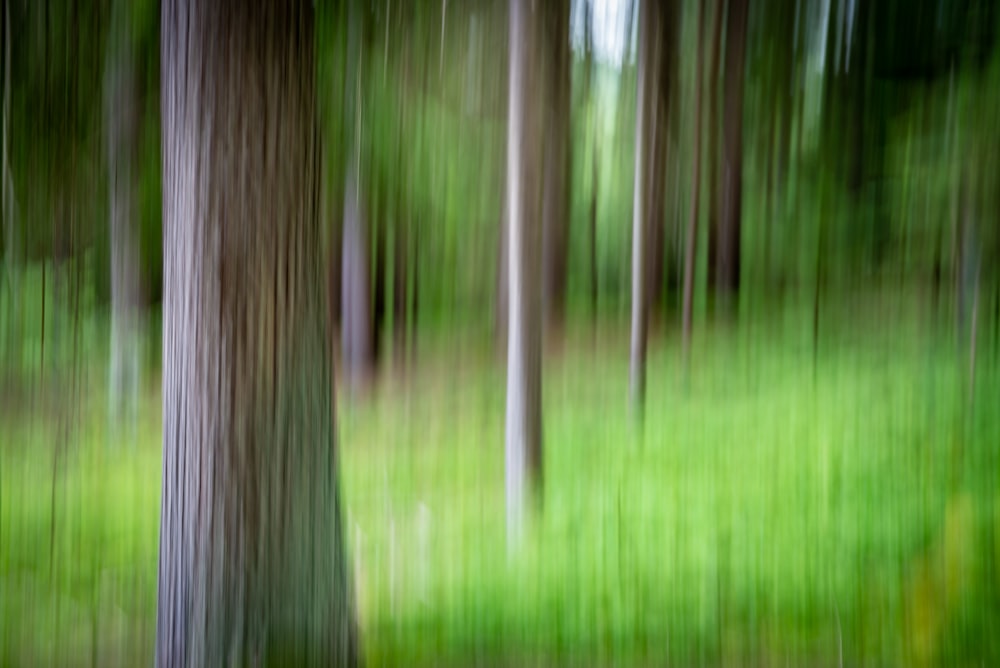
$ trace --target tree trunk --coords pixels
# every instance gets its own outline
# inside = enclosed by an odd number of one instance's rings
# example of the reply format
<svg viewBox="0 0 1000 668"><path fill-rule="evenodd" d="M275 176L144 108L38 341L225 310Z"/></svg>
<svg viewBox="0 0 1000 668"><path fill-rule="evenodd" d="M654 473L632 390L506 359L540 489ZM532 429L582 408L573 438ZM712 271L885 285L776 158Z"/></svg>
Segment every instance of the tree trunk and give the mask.
<svg viewBox="0 0 1000 668"><path fill-rule="evenodd" d="M676 73L676 31L679 3L665 2L657 6L656 60L654 65L653 92L654 136L651 146L654 152L651 157L649 221L647 245L649 249L647 260L648 289L646 297L652 311L664 303L665 289L676 290L675 272L679 264L676 257L676 203L678 191L673 177L678 175L675 162L671 160L672 126L674 121L673 102ZM669 183L672 196L667 197Z"/></svg>
<svg viewBox="0 0 1000 668"><path fill-rule="evenodd" d="M964 175L960 190L960 211L957 254L958 258L955 288L955 296L957 320L956 325L958 341L963 341L969 334L973 317L973 304L977 288L980 262L979 245L975 225L976 212L974 203L973 187L970 183L970 177Z"/></svg>
<svg viewBox="0 0 1000 668"><path fill-rule="evenodd" d="M341 327L342 361L346 381L351 391L359 391L370 381L374 364L374 334L373 330L369 242L364 204L359 181L358 167L356 163L350 166L344 193L344 206L341 273Z"/></svg>
<svg viewBox="0 0 1000 668"><path fill-rule="evenodd" d="M666 114L660 99L661 92L657 81L651 94L655 98L648 112L652 114L651 127L652 136L647 149L649 154L648 197L647 220L645 232L645 272L647 284L644 289L648 322L651 313L656 311L657 303L663 295L665 254L665 209L666 205L665 182L667 143L667 121Z"/></svg>
<svg viewBox="0 0 1000 668"><path fill-rule="evenodd" d="M723 154L721 215L717 240L718 247L716 252L717 266L716 292L730 307L740 288L741 250L743 108L745 55L748 9L748 0L729 0L729 12L727 22L727 42L726 46Z"/></svg>
<svg viewBox="0 0 1000 668"><path fill-rule="evenodd" d="M713 22L713 33L708 78L709 100L707 149L708 157L708 197L707 282L710 295L714 293L718 274L719 219L722 196L722 183L719 166L719 79L721 75L721 43L723 20L726 9L726 0L716 0Z"/></svg>
<svg viewBox="0 0 1000 668"><path fill-rule="evenodd" d="M594 147L592 165L592 182L589 219L589 279L591 313L596 320L598 300L598 276L597 253L597 220L599 177L599 161L596 137L595 133Z"/></svg>
<svg viewBox="0 0 1000 668"><path fill-rule="evenodd" d="M591 190L589 208L588 243L589 261L589 277L590 307L592 315L596 320L598 296L597 241L597 211L598 205L599 171L598 134L596 130L596 121L593 121L593 152L591 168ZM594 94L594 61L593 52L594 48L593 15L594 9L592 3L587 3L584 9L585 55L585 93L583 97L592 103L595 99Z"/></svg>
<svg viewBox="0 0 1000 668"><path fill-rule="evenodd" d="M373 189L376 197L373 208L376 210L368 217L370 243L372 250L371 284L372 294L370 336L371 336L372 366L376 366L382 357L383 337L386 316L386 295L387 281L386 276L388 263L386 258L388 249L387 236L388 217L383 183Z"/></svg>
<svg viewBox="0 0 1000 668"><path fill-rule="evenodd" d="M690 365L690 346L692 329L694 286L696 269L698 222L700 198L701 128L703 73L705 0L698 0L698 33L695 72L695 105L693 139L693 157L690 213L686 233L682 317L682 355L686 371Z"/></svg>
<svg viewBox="0 0 1000 668"><path fill-rule="evenodd" d="M327 165L322 174L320 186L320 195L323 208L322 223L327 228L329 235L329 242L326 249L327 258L326 263L327 279L328 319L331 329L331 334L339 328L341 321L341 280L343 215L344 205L340 187L335 187L331 171Z"/></svg>
<svg viewBox="0 0 1000 668"><path fill-rule="evenodd" d="M3 60L3 86L2 115L0 133L0 197L0 215L3 221L4 247L4 267L9 294L7 320L7 339L6 361L13 371L20 362L20 285L18 269L19 255L18 251L19 241L17 237L17 209L9 158L9 143L8 120L9 120L11 40L9 0L5 0L2 14L4 39Z"/></svg>
<svg viewBox="0 0 1000 668"><path fill-rule="evenodd" d="M408 254L409 222L408 214L402 213L402 207L400 207L393 236L392 251L393 264L392 299L392 345L393 363L399 362L405 363L408 352L406 348L407 316L407 304L408 276L410 262Z"/></svg>
<svg viewBox="0 0 1000 668"><path fill-rule="evenodd" d="M109 192L111 268L111 327L109 401L112 421L133 420L139 383L139 339L140 329L139 252L135 201L136 180L135 168L139 118L136 85L131 44L129 1L121 0L113 8L112 33L107 54L105 78L105 111Z"/></svg>
<svg viewBox="0 0 1000 668"><path fill-rule="evenodd" d="M358 655L341 522L332 381L328 355L319 222L318 153L312 5L304 0L273 4L220 4L204 0L164 0L162 14L161 62L164 182L164 434L156 657L158 666L285 665L339 665L355 663Z"/></svg>
<svg viewBox="0 0 1000 668"><path fill-rule="evenodd" d="M540 498L542 478L541 342L541 295L538 277L541 266L541 227L539 217L539 186L541 110L537 101L538 91L535 71L538 62L539 18L540 8L529 0L511 0L510 10L508 158L507 177L509 310L506 424L506 482L508 547L515 550L523 538L527 502L530 492Z"/></svg>
<svg viewBox="0 0 1000 668"><path fill-rule="evenodd" d="M506 182L503 189L497 248L497 255L496 288L494 310L494 335L497 351L506 349L509 324L509 287L510 283L509 266L510 262L508 245L509 231L508 197Z"/></svg>
<svg viewBox="0 0 1000 668"><path fill-rule="evenodd" d="M633 408L641 418L645 391L647 332L649 304L647 294L649 286L648 269L648 232L650 221L652 183L656 157L657 107L656 103L658 78L656 65L658 61L660 12L658 4L653 2L642 2L640 6L634 164L632 256L631 332L630 351L630 400Z"/></svg>
<svg viewBox="0 0 1000 668"><path fill-rule="evenodd" d="M761 223L763 227L761 272L762 282L766 289L770 282L771 244L772 230L774 223L774 203L775 173L777 169L778 157L776 156L775 137L778 130L778 112L776 106L766 110L767 118L766 145L764 160L765 167L764 218Z"/></svg>
<svg viewBox="0 0 1000 668"><path fill-rule="evenodd" d="M373 316L369 222L365 202L363 173L360 154L360 98L362 21L358 4L352 2L348 10L349 16L345 97L345 124L350 153L347 162L344 198L341 274L341 329L342 363L348 388L352 393L362 390L371 379L375 361Z"/></svg>
<svg viewBox="0 0 1000 668"><path fill-rule="evenodd" d="M546 109L545 108L543 223L543 281L545 314L548 321L557 324L561 322L564 314L566 290L570 169L570 47L569 43L570 3L566 0L548 0L544 5L544 18L546 35L544 60Z"/></svg>

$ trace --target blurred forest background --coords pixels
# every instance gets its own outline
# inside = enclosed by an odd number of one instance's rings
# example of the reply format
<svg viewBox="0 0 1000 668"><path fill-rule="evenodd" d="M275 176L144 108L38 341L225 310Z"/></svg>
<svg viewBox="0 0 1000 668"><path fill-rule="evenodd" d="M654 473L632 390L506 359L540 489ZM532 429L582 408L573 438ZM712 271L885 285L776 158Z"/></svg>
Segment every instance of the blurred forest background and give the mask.
<svg viewBox="0 0 1000 668"><path fill-rule="evenodd" d="M305 12L308 70L294 73L315 101L315 236L305 255L321 263L310 279L322 301L334 374L337 511L337 563L346 568L361 660L372 664L909 665L1000 664L1000 140L1000 5L984 0L319 0ZM171 7L211 7L210 0L3 0L0 282L0 665L139 665L157 653L158 558L162 576L161 496L167 468L164 414L175 416L164 358L177 321L165 304L189 267L168 240L170 133L165 118ZM256 186L265 202L286 196L264 173ZM236 291L264 290L249 280Z"/></svg>

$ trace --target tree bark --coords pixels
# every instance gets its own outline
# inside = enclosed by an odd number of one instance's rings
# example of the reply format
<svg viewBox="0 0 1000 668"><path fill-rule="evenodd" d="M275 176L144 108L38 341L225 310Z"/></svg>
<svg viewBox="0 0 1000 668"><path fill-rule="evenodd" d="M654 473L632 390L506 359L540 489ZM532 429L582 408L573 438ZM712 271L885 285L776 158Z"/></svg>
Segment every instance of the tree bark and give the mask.
<svg viewBox="0 0 1000 668"><path fill-rule="evenodd" d="M544 5L544 18L546 34L544 64L546 80L545 95L546 99L544 149L543 240L543 281L545 314L549 322L557 324L562 321L565 309L570 179L570 46L569 42L570 4L567 0L548 0Z"/></svg>
<svg viewBox="0 0 1000 668"><path fill-rule="evenodd" d="M652 113L651 130L652 135L646 148L649 154L650 170L648 178L648 207L646 212L647 222L645 233L645 272L647 284L644 290L648 320L663 295L665 254L665 209L666 205L665 186L666 158L668 140L667 136L667 118L661 98L662 93L659 82L655 82L651 94L654 99L648 113Z"/></svg>
<svg viewBox="0 0 1000 668"><path fill-rule="evenodd" d="M529 0L510 0L509 111L507 146L508 274L509 281L507 398L506 411L506 482L508 547L514 550L522 542L529 494L540 500L542 478L541 335L541 294L539 283L541 241L539 171L541 162L539 133L542 121L535 70L538 62L539 22L540 7Z"/></svg>
<svg viewBox="0 0 1000 668"><path fill-rule="evenodd" d="M342 187L335 187L328 163L326 162L320 183L320 200L322 204L322 220L329 233L329 242L326 249L327 259L326 263L327 279L328 319L331 329L331 334L339 328L341 321L341 276L344 202L343 204Z"/></svg>
<svg viewBox="0 0 1000 668"><path fill-rule="evenodd" d="M372 293L370 337L371 335L372 367L376 366L382 357L383 333L386 317L387 265L388 237L388 218L386 207L385 186L383 182L372 188L375 198L372 206L374 210L367 220L369 233L372 263L371 270L371 287Z"/></svg>
<svg viewBox="0 0 1000 668"><path fill-rule="evenodd" d="M591 313L596 319L598 303L598 282L597 243L597 222L599 178L599 156L597 147L596 132L595 134L592 166L592 182L589 217L589 228L588 232L589 240L588 248L589 252L589 280Z"/></svg>
<svg viewBox="0 0 1000 668"><path fill-rule="evenodd" d="M20 295L18 239L17 208L9 159L9 122L11 39L9 0L4 0L2 17L4 41L3 56L3 86L2 115L0 133L0 201L0 214L3 220L4 240L4 268L9 292L7 322L7 340L6 361L12 368L20 362Z"/></svg>
<svg viewBox="0 0 1000 668"><path fill-rule="evenodd" d="M719 137L720 133L719 120L719 81L721 74L721 45L723 21L726 10L726 0L716 0L713 21L712 42L708 78L709 99L707 144L708 164L708 213L707 264L706 279L710 296L714 294L718 276L719 218L723 193L719 162Z"/></svg>
<svg viewBox="0 0 1000 668"><path fill-rule="evenodd" d="M748 0L729 0L729 13L727 21L727 36L725 74L724 134L721 213L716 255L717 265L716 293L728 303L738 295L740 284L741 259L742 170L743 154L743 113L745 54L748 13Z"/></svg>
<svg viewBox="0 0 1000 668"><path fill-rule="evenodd" d="M377 331L373 321L373 294L371 265L370 228L366 206L365 187L360 152L361 97L360 93L363 28L361 10L354 2L348 8L349 16L345 94L345 125L348 135L346 143L350 151L347 161L344 194L341 276L341 329L342 363L348 388L353 393L363 389L371 379L375 362L375 335Z"/></svg>
<svg viewBox="0 0 1000 668"><path fill-rule="evenodd" d="M320 246L315 64L311 3L301 0L272 4L215 3L208 0L163 0L161 22L161 61L164 186L164 427L156 656L158 666L285 665L342 665L355 663L358 655L341 522L332 376L328 359L322 252Z"/></svg>
<svg viewBox="0 0 1000 668"><path fill-rule="evenodd" d="M676 290L675 272L679 264L676 260L676 218L672 215L676 210L677 188L670 187L671 197L667 197L668 183L674 185L673 176L678 173L670 154L674 122L673 99L677 68L676 47L676 31L679 8L678 2L661 2L657 9L656 58L653 83L654 136L651 146L653 152L650 182L650 200L649 213L647 273L649 284L646 296L651 312L664 303L665 290Z"/></svg>
<svg viewBox="0 0 1000 668"><path fill-rule="evenodd" d="M361 190L358 164L350 165L344 193L344 204L341 273L341 324L342 362L346 381L351 392L360 390L370 381L374 364L374 336L372 318L372 297L369 242L363 196Z"/></svg>
<svg viewBox="0 0 1000 668"><path fill-rule="evenodd" d="M705 0L698 0L698 33L695 72L695 111L694 116L691 201L689 218L686 232L682 316L682 356L686 371L690 366L690 346L692 330L694 286L696 267L698 224L700 197L701 133L704 39Z"/></svg>
<svg viewBox="0 0 1000 668"><path fill-rule="evenodd" d="M509 295L510 277L509 266L510 262L508 245L509 229L508 201L509 197L506 181L503 188L497 245L497 259L496 286L494 310L494 334L497 351L505 351L508 337L509 319Z"/></svg>
<svg viewBox="0 0 1000 668"><path fill-rule="evenodd" d="M762 242L763 249L761 274L764 286L768 286L770 281L771 245L772 230L774 223L774 186L778 160L775 145L775 137L778 131L778 113L776 107L766 109L767 119L766 144L764 159L765 171L764 212Z"/></svg>
<svg viewBox="0 0 1000 668"><path fill-rule="evenodd" d="M630 355L630 399L632 407L641 418L645 389L647 335L651 288L650 265L650 240L662 238L659 234L651 236L650 232L652 225L662 225L662 185L656 171L662 166L658 136L666 131L665 116L662 112L663 56L666 51L664 23L667 15L665 9L655 2L641 2L640 7L636 109L633 200L631 326Z"/></svg>
<svg viewBox="0 0 1000 668"><path fill-rule="evenodd" d="M135 194L137 180L135 171L139 115L130 24L129 2L120 0L113 8L112 33L107 53L105 79L105 111L109 192L111 268L111 323L109 400L112 420L133 419L139 383L139 340L140 326L139 253L137 234Z"/></svg>
<svg viewBox="0 0 1000 668"><path fill-rule="evenodd" d="M595 119L592 126L593 136L593 152L591 168L591 190L589 208L588 243L589 261L589 290L591 314L596 320L598 296L597 239L597 217L599 181L599 163L597 123ZM586 3L584 10L585 56L585 93L583 97L592 104L596 104L596 98L594 94L594 56L593 15L594 9L592 3Z"/></svg>

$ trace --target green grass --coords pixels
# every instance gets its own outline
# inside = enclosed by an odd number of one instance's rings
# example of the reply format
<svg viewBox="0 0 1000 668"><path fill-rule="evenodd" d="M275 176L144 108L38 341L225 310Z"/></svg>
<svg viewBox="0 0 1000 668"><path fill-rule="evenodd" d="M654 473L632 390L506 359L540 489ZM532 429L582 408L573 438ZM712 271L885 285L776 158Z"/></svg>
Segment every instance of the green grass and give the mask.
<svg viewBox="0 0 1000 668"><path fill-rule="evenodd" d="M503 365L482 341L458 334L423 340L416 365L407 374L386 372L371 396L358 401L338 393L348 540L365 653L371 665L566 664L713 665L992 665L1000 662L1000 594L994 564L1000 553L1000 501L995 491L1000 469L1000 374L988 336L981 340L974 398L968 397L967 357L943 328L931 328L919 302L882 295L861 301L843 298L828 306L814 373L808 304L781 308L739 326L698 330L690 381L681 378L677 332L668 326L653 333L650 355L648 403L641 429L629 415L627 396L627 331L615 325L574 325L545 364L545 498L521 551L508 555L504 527ZM138 443L130 447L108 432L99 354L85 375L81 414L71 423L57 391L37 384L23 411L0 410L0 664L141 664L150 661L154 637L160 452L159 395L150 377L137 425ZM62 424L74 424L73 437L55 449Z"/></svg>

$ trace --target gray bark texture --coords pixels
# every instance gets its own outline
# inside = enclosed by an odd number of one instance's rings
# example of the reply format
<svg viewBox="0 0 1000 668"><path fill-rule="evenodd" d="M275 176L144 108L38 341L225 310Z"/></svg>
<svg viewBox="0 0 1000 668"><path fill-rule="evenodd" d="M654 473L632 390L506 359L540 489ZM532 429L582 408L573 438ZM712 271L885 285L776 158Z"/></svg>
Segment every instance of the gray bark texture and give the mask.
<svg viewBox="0 0 1000 668"><path fill-rule="evenodd" d="M509 97L507 186L509 285L507 397L506 412L506 485L508 544L512 550L522 541L529 495L540 497L542 476L541 344L541 292L539 282L541 267L541 236L539 172L541 160L539 135L542 122L535 69L538 62L539 23L540 3L529 0L510 0Z"/></svg>
<svg viewBox="0 0 1000 668"><path fill-rule="evenodd" d="M157 666L304 665L353 665L358 655L342 525L319 222L318 153L312 4L304 0L275 3L217 3L210 0L163 0L161 51L164 252L163 453L156 652Z"/></svg>

